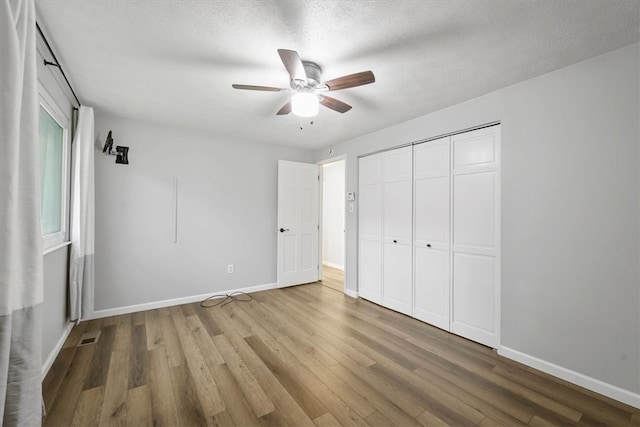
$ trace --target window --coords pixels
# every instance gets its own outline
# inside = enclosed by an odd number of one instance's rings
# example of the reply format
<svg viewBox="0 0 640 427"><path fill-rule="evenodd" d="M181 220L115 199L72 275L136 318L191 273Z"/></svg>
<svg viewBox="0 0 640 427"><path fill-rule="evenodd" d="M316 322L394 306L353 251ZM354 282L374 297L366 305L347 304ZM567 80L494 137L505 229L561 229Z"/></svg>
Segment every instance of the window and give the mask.
<svg viewBox="0 0 640 427"><path fill-rule="evenodd" d="M59 245L68 240L68 200L69 178L69 159L68 120L60 111L41 88L41 99L39 115L40 174L41 198L41 228L43 239L43 243L45 251Z"/></svg>

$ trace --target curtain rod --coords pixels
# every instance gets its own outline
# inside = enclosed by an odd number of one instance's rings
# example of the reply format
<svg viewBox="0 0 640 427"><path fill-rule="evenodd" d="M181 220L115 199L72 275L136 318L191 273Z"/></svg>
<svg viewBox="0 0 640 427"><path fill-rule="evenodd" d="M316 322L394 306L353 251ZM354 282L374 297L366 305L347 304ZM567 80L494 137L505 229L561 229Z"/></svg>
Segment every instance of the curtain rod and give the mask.
<svg viewBox="0 0 640 427"><path fill-rule="evenodd" d="M60 71L63 77L75 99L79 107L82 105L79 100L77 96L65 74L63 70L48 41L44 35L38 23L36 21L36 27L46 46L53 58L54 62L47 61L45 58L44 62L45 66L51 65L57 67Z"/></svg>

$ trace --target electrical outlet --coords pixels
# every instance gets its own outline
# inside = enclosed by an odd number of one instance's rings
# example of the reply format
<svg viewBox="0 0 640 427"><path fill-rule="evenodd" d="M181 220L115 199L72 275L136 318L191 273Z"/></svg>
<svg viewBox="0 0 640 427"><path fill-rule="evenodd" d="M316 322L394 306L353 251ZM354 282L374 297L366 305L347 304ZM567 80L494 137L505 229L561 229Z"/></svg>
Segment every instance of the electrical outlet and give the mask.
<svg viewBox="0 0 640 427"><path fill-rule="evenodd" d="M227 273L229 274L233 274L234 272L234 265L232 264L228 264L227 269Z"/></svg>

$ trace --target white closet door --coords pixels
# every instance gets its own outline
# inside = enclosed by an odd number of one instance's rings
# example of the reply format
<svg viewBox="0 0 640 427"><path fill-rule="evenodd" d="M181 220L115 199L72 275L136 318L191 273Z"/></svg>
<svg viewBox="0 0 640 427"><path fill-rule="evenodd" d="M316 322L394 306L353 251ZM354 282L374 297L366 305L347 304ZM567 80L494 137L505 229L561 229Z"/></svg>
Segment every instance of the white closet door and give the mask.
<svg viewBox="0 0 640 427"><path fill-rule="evenodd" d="M450 330L450 264L449 260L450 246L450 138L447 137L414 146L414 289L413 312L414 317L446 330Z"/></svg>
<svg viewBox="0 0 640 427"><path fill-rule="evenodd" d="M382 303L382 154L376 154L359 159L359 247L358 292L361 297L377 303Z"/></svg>
<svg viewBox="0 0 640 427"><path fill-rule="evenodd" d="M412 147L408 146L383 153L383 294L383 305L406 314L412 315Z"/></svg>
<svg viewBox="0 0 640 427"><path fill-rule="evenodd" d="M452 332L495 348L499 345L499 304L500 300L499 275L499 175L499 125L453 136L452 142L453 240L453 255Z"/></svg>

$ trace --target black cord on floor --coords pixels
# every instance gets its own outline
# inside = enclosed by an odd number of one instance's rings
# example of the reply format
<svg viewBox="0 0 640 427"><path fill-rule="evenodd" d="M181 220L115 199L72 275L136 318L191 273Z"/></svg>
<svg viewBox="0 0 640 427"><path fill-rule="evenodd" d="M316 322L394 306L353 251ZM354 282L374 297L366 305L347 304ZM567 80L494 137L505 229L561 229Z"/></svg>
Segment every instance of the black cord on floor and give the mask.
<svg viewBox="0 0 640 427"><path fill-rule="evenodd" d="M253 299L251 295L240 291L237 291L230 294L221 294L213 295L207 298L200 303L200 306L206 308L221 306L223 306L234 301L250 301ZM206 302L220 298L224 298L212 304Z"/></svg>

